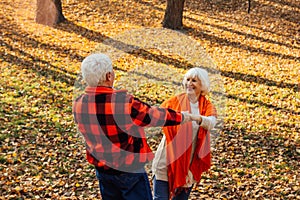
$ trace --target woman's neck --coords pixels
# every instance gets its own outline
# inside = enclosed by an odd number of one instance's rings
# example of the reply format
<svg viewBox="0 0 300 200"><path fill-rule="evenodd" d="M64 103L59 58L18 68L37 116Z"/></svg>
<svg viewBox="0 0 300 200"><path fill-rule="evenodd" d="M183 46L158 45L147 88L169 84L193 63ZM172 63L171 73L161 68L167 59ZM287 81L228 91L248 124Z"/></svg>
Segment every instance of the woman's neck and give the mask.
<svg viewBox="0 0 300 200"><path fill-rule="evenodd" d="M197 103L198 102L199 96L197 95L192 95L190 94L189 93L188 98L191 103Z"/></svg>

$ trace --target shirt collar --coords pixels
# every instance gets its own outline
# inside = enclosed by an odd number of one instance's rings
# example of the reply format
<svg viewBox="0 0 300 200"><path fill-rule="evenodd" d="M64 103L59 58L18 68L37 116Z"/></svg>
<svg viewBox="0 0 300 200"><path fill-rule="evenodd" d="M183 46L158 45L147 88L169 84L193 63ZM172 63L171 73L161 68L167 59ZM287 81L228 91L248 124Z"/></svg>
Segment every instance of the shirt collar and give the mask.
<svg viewBox="0 0 300 200"><path fill-rule="evenodd" d="M101 86L93 87L87 86L85 90L86 93L89 94L102 94L104 93L109 94L123 92L127 92L127 90L115 90L114 88L110 87Z"/></svg>

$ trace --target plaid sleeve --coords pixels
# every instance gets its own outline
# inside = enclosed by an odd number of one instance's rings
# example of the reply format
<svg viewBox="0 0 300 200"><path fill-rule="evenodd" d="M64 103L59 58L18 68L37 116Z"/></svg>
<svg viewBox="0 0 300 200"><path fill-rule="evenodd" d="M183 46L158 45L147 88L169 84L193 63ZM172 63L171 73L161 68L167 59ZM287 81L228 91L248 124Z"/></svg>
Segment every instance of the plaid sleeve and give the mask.
<svg viewBox="0 0 300 200"><path fill-rule="evenodd" d="M171 109L165 108L160 108L155 106L151 106L146 103L143 102L136 98L133 98L132 102L131 113L131 117L134 123L139 126L164 126L179 125L183 119L183 118L182 114Z"/></svg>

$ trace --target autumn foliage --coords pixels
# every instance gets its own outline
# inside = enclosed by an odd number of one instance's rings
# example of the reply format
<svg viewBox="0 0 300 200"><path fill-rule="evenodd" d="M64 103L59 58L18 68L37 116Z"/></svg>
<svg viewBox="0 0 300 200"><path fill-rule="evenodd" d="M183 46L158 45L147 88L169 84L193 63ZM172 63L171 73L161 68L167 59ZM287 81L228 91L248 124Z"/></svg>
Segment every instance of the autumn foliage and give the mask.
<svg viewBox="0 0 300 200"><path fill-rule="evenodd" d="M74 85L77 79L81 61L105 40L110 39L127 30L147 27L154 28L161 27L166 5L164 0L139 0L63 1L63 13L67 20L53 27L45 26L35 23L35 2L17 0L13 1L1 0L0 5L1 48L0 55L0 92L0 199L99 199L100 195L93 168L85 160L84 144L74 125L72 114L72 102L74 95ZM260 0L252 1L250 14L247 13L247 1L237 0L186 1L183 20L184 28L180 31L198 41L215 62L224 83L224 92L226 97L224 123L213 150L213 165L210 171L204 174L200 184L196 186L191 195L191 199L299 199L300 155L299 123L300 103L299 87L300 56L299 29L300 9L298 0ZM151 50L138 50L115 62L118 87L123 86L142 99L152 104L159 104L175 92L164 85L145 81L135 82L130 71L147 62L163 63L169 70L162 75L170 78L184 74L189 65L176 54ZM149 136L149 142L155 151L162 133L157 129L148 131L156 135ZM149 68L147 73L155 77L162 74L157 70ZM152 172L147 167L150 177Z"/></svg>

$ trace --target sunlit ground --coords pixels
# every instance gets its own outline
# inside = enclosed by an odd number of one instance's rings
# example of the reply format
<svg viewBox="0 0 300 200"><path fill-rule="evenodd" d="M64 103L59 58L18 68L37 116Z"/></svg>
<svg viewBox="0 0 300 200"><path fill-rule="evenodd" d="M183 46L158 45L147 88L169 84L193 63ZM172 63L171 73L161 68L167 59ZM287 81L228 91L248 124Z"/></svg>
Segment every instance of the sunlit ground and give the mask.
<svg viewBox="0 0 300 200"><path fill-rule="evenodd" d="M187 68L199 59L195 53L203 52L212 59L211 66L220 72L221 79L213 86L220 91L224 90L226 103L218 106L224 115L223 129L219 133L213 152L213 165L211 170L204 174L201 182L192 193L191 199L205 198L210 199L296 199L299 194L299 120L299 80L299 20L300 11L296 0L284 1L253 1L250 14L248 14L246 1L214 1L186 1L184 16L184 29L180 32L198 43L204 51L199 51L183 42L186 46L177 48L171 43L170 48L161 50L141 44L144 49L138 49L115 60L115 66L117 74L116 88L125 88L142 99L152 104L159 104L166 98L178 92L181 78ZM75 128L71 111L72 101L74 97L74 85L78 77L80 63L84 57L97 50L106 42L114 40L130 43L136 42L135 38L126 38L126 31L148 28L160 28L165 6L165 1L108 1L63 1L63 12L68 21L54 27L43 26L35 23L35 3L27 1L9 1L5 0L0 3L1 9L1 74L0 153L0 199L31 198L93 199L99 197L99 190L92 167L86 161L83 143ZM149 136L149 144L155 150L161 136L160 132L154 129L155 136ZM159 43L163 42L167 44L174 40L174 36L160 39Z"/></svg>

